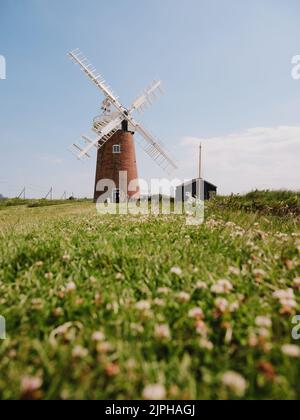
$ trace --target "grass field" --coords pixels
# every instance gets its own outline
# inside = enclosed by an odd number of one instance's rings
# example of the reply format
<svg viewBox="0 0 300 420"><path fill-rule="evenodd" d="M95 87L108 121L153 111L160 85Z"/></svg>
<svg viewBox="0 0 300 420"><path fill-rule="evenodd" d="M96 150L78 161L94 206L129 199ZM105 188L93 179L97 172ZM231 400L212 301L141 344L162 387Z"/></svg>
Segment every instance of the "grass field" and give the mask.
<svg viewBox="0 0 300 420"><path fill-rule="evenodd" d="M83 398L96 399L227 399L231 398L300 399L300 343L292 339L292 319L300 310L300 218L295 208L299 203L299 195L289 195L290 207L286 208L287 197L280 203L280 196L258 196L254 197L219 199L207 206L205 225L187 227L184 216L103 216L97 214L94 205L88 202L63 204L47 207L3 206L0 213L0 314L6 318L8 339L0 341L0 399L79 399ZM243 205L250 200L259 202L259 208ZM280 205L287 211L277 212Z"/></svg>

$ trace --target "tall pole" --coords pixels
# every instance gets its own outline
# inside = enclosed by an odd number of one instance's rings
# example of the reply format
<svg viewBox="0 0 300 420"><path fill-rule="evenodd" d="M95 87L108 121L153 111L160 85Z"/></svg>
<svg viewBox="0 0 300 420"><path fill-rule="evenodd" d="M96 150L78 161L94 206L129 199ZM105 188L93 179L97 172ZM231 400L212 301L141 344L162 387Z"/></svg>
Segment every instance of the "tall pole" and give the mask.
<svg viewBox="0 0 300 420"><path fill-rule="evenodd" d="M202 143L200 143L199 152L199 179L202 179Z"/></svg>

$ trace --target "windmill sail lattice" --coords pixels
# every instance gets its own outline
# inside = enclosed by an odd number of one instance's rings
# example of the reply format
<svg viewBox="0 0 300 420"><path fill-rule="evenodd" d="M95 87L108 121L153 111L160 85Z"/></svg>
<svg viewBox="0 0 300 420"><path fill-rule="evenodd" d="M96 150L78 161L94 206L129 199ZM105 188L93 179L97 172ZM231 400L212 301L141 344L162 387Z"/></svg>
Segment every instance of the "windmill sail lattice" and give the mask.
<svg viewBox="0 0 300 420"><path fill-rule="evenodd" d="M93 139L83 135L83 139L86 145L82 148L76 145L73 145L77 153L77 157L80 159L84 157L90 157L89 152L94 146L98 149L103 147L107 142L118 130L121 126L123 121L126 121L134 131L138 133L140 137L140 143L147 154L161 167L168 172L178 168L177 166L166 150L154 136L140 124L133 119L132 114L135 111L143 112L147 107L151 105L157 94L162 93L162 83L158 81L153 82L133 103L129 109L125 108L121 103L118 96L113 93L111 89L106 83L103 77L96 70L96 69L79 50L75 50L69 53L70 58L74 61L103 94L107 103L109 103L115 108L116 112L112 113L112 117L104 116L94 120L93 131L96 137Z"/></svg>
<svg viewBox="0 0 300 420"><path fill-rule="evenodd" d="M157 94L161 94L163 93L162 88L162 82L160 81L155 81L150 85L151 86L144 91L133 103L130 110L130 113L135 110L142 112L151 105L156 98L157 98Z"/></svg>

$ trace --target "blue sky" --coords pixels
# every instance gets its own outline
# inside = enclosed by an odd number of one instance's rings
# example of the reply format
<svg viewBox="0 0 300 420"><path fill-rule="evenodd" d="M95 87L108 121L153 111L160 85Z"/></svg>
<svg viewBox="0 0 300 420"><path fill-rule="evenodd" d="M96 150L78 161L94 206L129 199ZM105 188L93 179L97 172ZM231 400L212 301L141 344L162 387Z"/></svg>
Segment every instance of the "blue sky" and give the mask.
<svg viewBox="0 0 300 420"><path fill-rule="evenodd" d="M109 0L0 0L0 54L7 59L7 80L0 80L0 193L13 196L26 185L30 196L42 196L53 185L56 197L66 190L80 196L92 196L96 157L83 163L77 161L66 149L90 129L92 118L99 113L102 95L67 57L67 52L78 47L88 56L127 106L155 77L163 80L166 94L143 115L142 120L165 144L179 163L180 169L176 176L183 179L195 176L197 172L196 148L200 140L204 146L204 174L212 182L218 185L221 193L242 192L255 188L300 188L300 174L297 156L300 152L300 82L291 78L291 58L300 53L300 3L296 0L255 0L248 2L237 0ZM144 179L163 177L164 173L138 148L139 175Z"/></svg>

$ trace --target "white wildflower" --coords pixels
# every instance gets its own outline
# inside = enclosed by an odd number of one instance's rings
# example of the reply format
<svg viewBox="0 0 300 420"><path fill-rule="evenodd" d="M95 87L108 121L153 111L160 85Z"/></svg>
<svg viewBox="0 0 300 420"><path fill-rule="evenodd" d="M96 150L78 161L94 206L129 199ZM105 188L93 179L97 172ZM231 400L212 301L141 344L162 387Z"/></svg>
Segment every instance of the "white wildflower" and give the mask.
<svg viewBox="0 0 300 420"><path fill-rule="evenodd" d="M142 301L137 302L135 306L136 309L141 311L145 311L150 309L151 307L151 305L149 301L145 300L140 300Z"/></svg>
<svg viewBox="0 0 300 420"><path fill-rule="evenodd" d="M270 336L270 329L268 328L261 327L260 329L259 327L258 333L259 337L264 338L269 338Z"/></svg>
<svg viewBox="0 0 300 420"><path fill-rule="evenodd" d="M297 304L296 300L292 299L282 299L280 302L283 307L287 307L288 308L293 309L297 308Z"/></svg>
<svg viewBox="0 0 300 420"><path fill-rule="evenodd" d="M97 331L92 334L92 340L95 342L100 342L105 340L105 335L104 333L100 331Z"/></svg>
<svg viewBox="0 0 300 420"><path fill-rule="evenodd" d="M296 345L291 344L287 344L282 346L282 353L292 358L300 358L300 347Z"/></svg>
<svg viewBox="0 0 300 420"><path fill-rule="evenodd" d="M36 267L42 267L44 264L44 262L42 261L38 261L35 263Z"/></svg>
<svg viewBox="0 0 300 420"><path fill-rule="evenodd" d="M139 334L143 333L144 329L144 327L140 324L135 323L131 323L130 326L131 330L135 333Z"/></svg>
<svg viewBox="0 0 300 420"><path fill-rule="evenodd" d="M190 299L190 295L188 293L184 292L179 292L176 296L177 300L180 302L184 303L189 301Z"/></svg>
<svg viewBox="0 0 300 420"><path fill-rule="evenodd" d="M180 277L182 275L182 271L181 268L177 267L172 267L170 271L171 274L174 274Z"/></svg>
<svg viewBox="0 0 300 420"><path fill-rule="evenodd" d="M152 384L154 385L149 385L144 388L143 393L143 398L146 400L164 400L166 397L166 392L165 387L159 384Z"/></svg>
<svg viewBox="0 0 300 420"><path fill-rule="evenodd" d="M195 286L197 290L198 289L201 290L201 289L205 290L209 288L208 287L206 283L202 281L198 281Z"/></svg>
<svg viewBox="0 0 300 420"><path fill-rule="evenodd" d="M233 371L227 371L222 377L222 384L228 388L234 395L241 398L245 395L247 388L247 383L244 377L240 375L240 374Z"/></svg>
<svg viewBox="0 0 300 420"><path fill-rule="evenodd" d="M75 347L74 348L72 351L72 356L75 358L85 358L88 354L88 350L85 348L79 345Z"/></svg>
<svg viewBox="0 0 300 420"><path fill-rule="evenodd" d="M113 351L113 347L109 342L106 341L98 343L96 348L97 352L102 354L106 354L112 351Z"/></svg>
<svg viewBox="0 0 300 420"><path fill-rule="evenodd" d="M240 269L236 267L232 267L234 266L230 267L229 268L229 274L232 274L237 276L240 275Z"/></svg>
<svg viewBox="0 0 300 420"><path fill-rule="evenodd" d="M261 279L266 277L267 275L267 273L262 269L255 269L254 268L253 273L256 278L260 278Z"/></svg>
<svg viewBox="0 0 300 420"><path fill-rule="evenodd" d="M293 282L293 286L300 291L300 277L298 277L294 279Z"/></svg>
<svg viewBox="0 0 300 420"><path fill-rule="evenodd" d="M226 299L222 298L217 298L215 302L215 307L222 313L227 312L225 311L229 309L229 303Z"/></svg>
<svg viewBox="0 0 300 420"><path fill-rule="evenodd" d="M212 351L214 347L212 342L211 342L206 338L201 338L199 342L200 347L203 349L210 351Z"/></svg>
<svg viewBox="0 0 300 420"><path fill-rule="evenodd" d="M238 301L231 303L229 306L229 311L232 313L236 312L239 308L240 307L240 303Z"/></svg>
<svg viewBox="0 0 300 420"><path fill-rule="evenodd" d="M233 289L233 286L230 281L229 281L225 279L221 279L211 287L211 292L217 294L226 294L230 293Z"/></svg>
<svg viewBox="0 0 300 420"><path fill-rule="evenodd" d="M74 282L70 282L66 285L65 290L66 292L71 293L75 291L76 291L77 287L75 283Z"/></svg>
<svg viewBox="0 0 300 420"><path fill-rule="evenodd" d="M155 298L153 302L154 304L155 305L161 307L165 305L165 301L163 299L157 298L156 299Z"/></svg>
<svg viewBox="0 0 300 420"><path fill-rule="evenodd" d="M294 309L297 307L297 304L293 289L289 289L285 290L277 290L277 291L273 293L273 297L279 300L280 303L282 307L289 309L289 310Z"/></svg>
<svg viewBox="0 0 300 420"><path fill-rule="evenodd" d="M208 221L207 219L206 226L209 228L213 229L218 227L219 225L220 227L220 222L214 219L209 219Z"/></svg>
<svg viewBox="0 0 300 420"><path fill-rule="evenodd" d="M293 299L295 298L294 293L295 292L291 289L286 289L288 290L277 290L277 291L273 293L273 297L277 298L278 300L285 299Z"/></svg>
<svg viewBox="0 0 300 420"><path fill-rule="evenodd" d="M208 333L208 328L204 321L202 320L197 320L195 325L196 331L197 333L203 337L206 337Z"/></svg>
<svg viewBox="0 0 300 420"><path fill-rule="evenodd" d="M189 311L188 316L191 318L198 319L202 319L204 318L204 314L202 309L200 308L194 308Z"/></svg>
<svg viewBox="0 0 300 420"><path fill-rule="evenodd" d="M253 333L252 332L249 336L248 341L249 346L254 348L255 347L257 346L259 342L258 339L257 335Z"/></svg>
<svg viewBox="0 0 300 420"><path fill-rule="evenodd" d="M224 340L226 344L230 344L232 340L233 336L233 331L232 327L230 327L226 329L226 333L225 338Z"/></svg>
<svg viewBox="0 0 300 420"><path fill-rule="evenodd" d="M37 376L24 376L21 380L21 391L23 395L26 394L26 395L31 394L36 391L40 389L42 385L43 381L42 381L41 377Z"/></svg>
<svg viewBox="0 0 300 420"><path fill-rule="evenodd" d="M157 339L169 340L171 338L171 334L169 326L166 324L159 324L161 325L156 325L155 328L154 334Z"/></svg>
<svg viewBox="0 0 300 420"><path fill-rule="evenodd" d="M52 312L53 316L58 317L62 316L64 311L63 310L61 307L59 307L55 308Z"/></svg>
<svg viewBox="0 0 300 420"><path fill-rule="evenodd" d="M161 287L157 289L158 294L162 294L166 295L166 294L170 293L170 289L166 287Z"/></svg>
<svg viewBox="0 0 300 420"><path fill-rule="evenodd" d="M255 324L257 327L266 328L271 328L272 326L272 322L270 318L271 317L263 316L257 316L255 320Z"/></svg>
<svg viewBox="0 0 300 420"><path fill-rule="evenodd" d="M234 228L238 226L233 222L227 221L229 222L226 222L225 226L230 228Z"/></svg>

